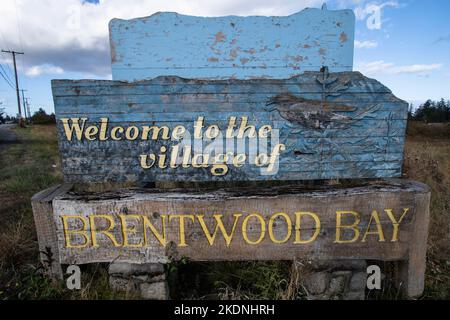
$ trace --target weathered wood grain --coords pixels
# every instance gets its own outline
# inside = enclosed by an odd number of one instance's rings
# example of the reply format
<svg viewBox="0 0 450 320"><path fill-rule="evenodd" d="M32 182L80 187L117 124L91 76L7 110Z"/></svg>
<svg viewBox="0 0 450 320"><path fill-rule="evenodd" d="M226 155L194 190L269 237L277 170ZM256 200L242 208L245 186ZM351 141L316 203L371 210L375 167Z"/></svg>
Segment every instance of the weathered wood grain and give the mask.
<svg viewBox="0 0 450 320"><path fill-rule="evenodd" d="M415 222L412 231L414 234L414 241L411 245L407 259L402 261L399 268L399 273L396 278L397 282L397 287L402 289L409 297L418 297L422 295L424 289L425 283L424 275L426 270L426 260L427 244L430 219L430 202L431 192L430 192L417 195L417 205L416 210L421 213L415 217Z"/></svg>
<svg viewBox="0 0 450 320"><path fill-rule="evenodd" d="M402 287L411 296L420 295L423 290L423 281L426 249L424 245L428 234L428 210L430 191L428 187L416 182L392 179L388 181L367 184L349 188L329 187L307 188L297 185L287 185L276 187L238 187L230 189L200 190L189 190L129 189L100 193L67 193L56 196L53 200L53 221L56 231L59 256L59 262L65 264L79 264L95 262L164 263L185 257L198 261L252 260L331 259L361 259L391 261L404 260L406 273L401 274ZM62 223L62 216L69 217L80 216L88 218L97 215L110 216L116 223L111 231L119 246L114 246L109 238L100 233L96 235L98 247L68 248L65 238L65 231L79 229L80 225L76 218L69 223L69 229L65 229ZM130 223L138 232L130 236L130 243L135 244L143 240L142 225L134 220L134 215L147 216L157 230L163 231L162 216L194 215L194 220L185 220L185 246L180 246L179 219L166 220L166 246L162 245L149 231L147 244L137 247L123 246L123 232L119 215L131 218ZM300 230L301 239L305 240L315 233L317 226L311 218L303 218L300 225L293 225L289 238L287 225L283 217L275 219L272 226L273 235L276 240L287 238L283 243L275 243L269 235L269 218L276 213L285 213L295 222L295 212L314 212L320 218L320 230L315 241L308 243L295 243L295 231ZM347 243L336 243L337 224L336 211L354 211L360 214L360 222L356 228L360 233L356 241ZM266 225L266 231L259 245L253 245L244 239L241 231L243 218L255 213L259 213ZM202 215L208 229L212 234L216 225L215 214L221 214L225 229L230 234L235 220L234 214L242 214L228 247L222 234L218 233L213 243L209 243L197 216ZM261 221L252 217L246 227L248 238L253 242L261 236ZM384 239L379 238L379 234L369 233L363 240L366 230L373 232L377 230L376 225L370 218L374 211L378 212ZM396 220L408 209L398 228L398 237L394 237L394 228L391 220L386 213L390 208ZM105 230L108 226L106 220L99 219L94 227L88 225L87 232ZM349 240L355 235L353 230L341 228L341 240ZM85 243L83 238L71 235L71 245ZM342 221L342 226L351 225L355 219L347 215Z"/></svg>
<svg viewBox="0 0 450 320"><path fill-rule="evenodd" d="M63 184L42 191L34 195L31 200L32 207L39 247L40 259L47 274L56 280L63 280L63 272L59 260L59 254L57 240L57 236L54 220L52 202L55 197L59 195L64 194L71 190L72 186L68 184Z"/></svg>
<svg viewBox="0 0 450 320"><path fill-rule="evenodd" d="M149 17L126 20L113 19L109 25L112 68L113 80L133 81L152 78L164 75L174 75L190 78L206 78L211 79L230 78L245 79L258 77L271 78L287 78L305 71L317 71L324 65L329 66L331 71L351 71L353 64L354 31L355 17L351 10L332 11L309 8L287 17L239 17L235 16L221 17L196 17L167 12L155 14Z"/></svg>
<svg viewBox="0 0 450 320"><path fill-rule="evenodd" d="M393 96L390 90L377 81L365 77L357 72L330 73L322 72L307 72L299 76L283 80L271 79L237 80L208 80L186 79L168 76L132 83L114 81L80 80L76 81L56 80L52 82L64 174L66 182L181 181L188 179L194 181L295 180L349 178L379 178L400 176L407 115L407 104ZM248 124L256 126L270 125L279 132L279 142L287 146L280 156L279 171L272 175L262 175L258 167L247 164L239 169L229 165L229 172L224 176L213 176L207 168L153 168L145 170L140 167L139 155L153 153L158 154L161 147L165 146L168 150L180 141L141 140L125 141L87 141L87 139L67 141L60 119L78 118L88 118L87 125L100 125L102 119L108 118L107 137L114 126L126 127L151 125L166 126L171 129L182 124L189 133L193 134L194 122L200 117L204 117L204 126L218 125L220 129L225 130L231 117L236 117L238 126L242 117L248 117ZM244 149L247 156L255 156L260 150ZM212 141L206 139L202 145L209 145ZM318 110L318 118L310 115ZM333 116L343 120L330 120Z"/></svg>

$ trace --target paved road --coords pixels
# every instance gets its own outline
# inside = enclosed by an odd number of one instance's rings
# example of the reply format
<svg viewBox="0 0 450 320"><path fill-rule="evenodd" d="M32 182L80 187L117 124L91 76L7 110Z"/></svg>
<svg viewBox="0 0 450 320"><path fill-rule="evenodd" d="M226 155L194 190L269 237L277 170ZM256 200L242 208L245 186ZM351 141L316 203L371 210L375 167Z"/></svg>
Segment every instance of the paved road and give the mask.
<svg viewBox="0 0 450 320"><path fill-rule="evenodd" d="M6 146L10 144L15 143L17 139L17 137L14 131L10 129L15 128L16 124L0 124L0 150L1 150Z"/></svg>

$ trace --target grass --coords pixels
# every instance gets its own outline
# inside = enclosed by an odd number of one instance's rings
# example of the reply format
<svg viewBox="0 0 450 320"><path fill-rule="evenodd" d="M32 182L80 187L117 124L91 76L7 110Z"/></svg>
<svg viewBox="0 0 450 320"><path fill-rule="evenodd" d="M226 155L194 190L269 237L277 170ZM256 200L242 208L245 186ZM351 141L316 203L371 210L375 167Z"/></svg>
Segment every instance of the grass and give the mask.
<svg viewBox="0 0 450 320"><path fill-rule="evenodd" d="M15 129L20 142L2 149L0 161L0 259L0 299L96 299L133 298L126 295L113 293L109 289L106 268L103 264L82 265L82 289L78 291L69 291L61 284L56 286L43 276L39 258L37 240L31 208L30 199L33 194L62 181L58 156L55 126L34 126L24 129ZM409 123L405 154L405 177L426 183L432 188L431 219L426 278L426 286L423 299L450 299L450 183L450 125L428 125L420 123ZM172 299L301 299L305 296L300 282L303 270L301 262L242 262L196 263L182 261L169 266L169 279ZM376 299L400 299L399 293L389 288L383 293L370 297Z"/></svg>
<svg viewBox="0 0 450 320"><path fill-rule="evenodd" d="M0 299L110 299L122 296L112 293L109 289L106 269L100 265L85 266L82 275L83 288L79 291L70 291L64 288L63 284L55 286L42 273L42 267L39 261L38 246L30 200L35 193L61 182L62 178L57 147L56 130L55 126L36 125L23 129L15 129L19 142L6 147L1 150L0 166L0 215L1 219L0 228Z"/></svg>
<svg viewBox="0 0 450 320"><path fill-rule="evenodd" d="M169 282L171 290L170 296L175 299L211 299L232 300L259 299L293 299L300 295L297 287L293 288L290 278L292 263L284 261L268 262L257 262L253 261L245 262L228 262L203 263L184 262L179 264L174 271L169 273Z"/></svg>
<svg viewBox="0 0 450 320"><path fill-rule="evenodd" d="M436 124L429 125L414 122L409 125L408 136L405 153L405 163L404 170L407 177L427 184L432 189L431 208L431 215L427 256L426 286L423 299L450 299L450 180L450 123L440 125Z"/></svg>
<svg viewBox="0 0 450 320"><path fill-rule="evenodd" d="M46 126L42 127L37 127L16 130L20 143L14 144L3 149L0 160L0 199L1 203L0 212L2 222L0 226L0 299L12 299L16 298L35 299L58 296L56 290L50 285L48 280L41 276L40 269L37 241L31 207L30 199L33 194L62 180L58 162L55 128Z"/></svg>

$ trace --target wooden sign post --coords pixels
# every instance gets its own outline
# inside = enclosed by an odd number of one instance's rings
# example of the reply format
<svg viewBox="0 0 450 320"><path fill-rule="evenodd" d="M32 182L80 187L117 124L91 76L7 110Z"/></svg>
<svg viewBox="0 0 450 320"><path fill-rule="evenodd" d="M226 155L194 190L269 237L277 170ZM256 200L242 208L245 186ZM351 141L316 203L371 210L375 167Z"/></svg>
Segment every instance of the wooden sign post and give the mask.
<svg viewBox="0 0 450 320"><path fill-rule="evenodd" d="M354 20L353 12L309 9L288 17L247 17L198 18L166 13L128 21L114 20L110 22L113 80L52 80L64 182L84 187L97 183L132 183L140 187L97 193L76 192L68 184L41 192L33 198L33 207L43 260L54 274L61 274L61 264L81 264L97 262L122 263L109 272L129 275L149 265L164 264L184 257L198 261L247 260L369 260L402 261L399 282L407 295L414 297L422 294L428 226L430 193L427 185L393 178L401 177L408 104L394 96L390 90L377 81L352 71ZM148 182L216 182L202 189L171 189L143 188ZM352 186L307 187L297 181L353 179ZM153 282L139 283L142 297L155 298L155 289ZM242 183L259 180L257 187Z"/></svg>

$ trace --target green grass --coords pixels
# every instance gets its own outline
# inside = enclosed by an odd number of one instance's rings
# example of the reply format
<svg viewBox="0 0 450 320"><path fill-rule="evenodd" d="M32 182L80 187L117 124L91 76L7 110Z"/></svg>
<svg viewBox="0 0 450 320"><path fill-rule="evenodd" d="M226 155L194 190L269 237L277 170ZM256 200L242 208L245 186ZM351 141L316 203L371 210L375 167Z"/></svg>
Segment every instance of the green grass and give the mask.
<svg viewBox="0 0 450 320"><path fill-rule="evenodd" d="M31 196L37 192L61 181L61 176L58 168L57 143L54 127L37 126L32 128L15 129L19 143L9 145L2 150L0 161L0 199L1 203L0 212L2 219L0 226L0 299L42 299L60 296L57 289L50 285L49 280L42 275L38 251L37 240L32 213L30 200Z"/></svg>

